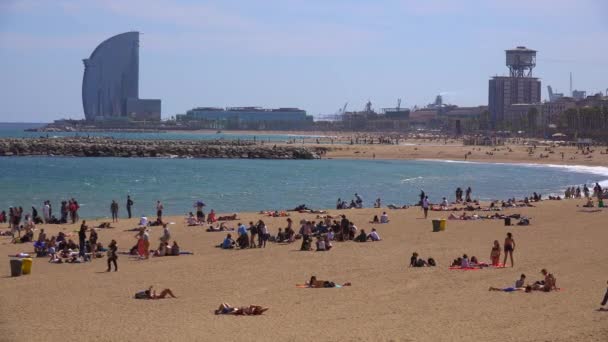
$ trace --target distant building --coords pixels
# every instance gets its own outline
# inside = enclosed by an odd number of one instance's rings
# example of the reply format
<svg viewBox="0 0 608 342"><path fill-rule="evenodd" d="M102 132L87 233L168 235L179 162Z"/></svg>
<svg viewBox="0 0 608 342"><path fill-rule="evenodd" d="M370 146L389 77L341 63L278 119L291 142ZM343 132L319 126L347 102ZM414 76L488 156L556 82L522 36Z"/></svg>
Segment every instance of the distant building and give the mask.
<svg viewBox="0 0 608 342"><path fill-rule="evenodd" d="M497 76L492 78L489 82L488 100L491 124L495 128L500 125L505 124L506 119L505 114L508 110L509 106L516 104L533 104L540 103L541 99L541 83L539 79L532 76L532 70L535 66L536 60L536 51L519 46L516 49L506 50L506 64L510 71L510 76Z"/></svg>
<svg viewBox="0 0 608 342"><path fill-rule="evenodd" d="M552 88L549 84L549 86L547 86L549 98L549 101L552 102L556 101L564 97L564 94L562 93L554 93Z"/></svg>
<svg viewBox="0 0 608 342"><path fill-rule="evenodd" d="M86 120L148 120L159 121L161 117L161 100L145 100L139 99L139 32L127 32L112 37L101 43L93 52L89 58L83 60L85 68L82 86L82 95L83 107Z"/></svg>
<svg viewBox="0 0 608 342"><path fill-rule="evenodd" d="M267 109L259 107L229 107L225 108L207 107L197 107L186 112L186 114L176 116L176 120L182 122L209 122L213 128L300 128L307 125L311 125L313 121L313 117L308 115L305 110L294 108L289 108Z"/></svg>
<svg viewBox="0 0 608 342"><path fill-rule="evenodd" d="M587 97L586 92L586 91L573 90L572 93L572 98L577 101L583 100Z"/></svg>

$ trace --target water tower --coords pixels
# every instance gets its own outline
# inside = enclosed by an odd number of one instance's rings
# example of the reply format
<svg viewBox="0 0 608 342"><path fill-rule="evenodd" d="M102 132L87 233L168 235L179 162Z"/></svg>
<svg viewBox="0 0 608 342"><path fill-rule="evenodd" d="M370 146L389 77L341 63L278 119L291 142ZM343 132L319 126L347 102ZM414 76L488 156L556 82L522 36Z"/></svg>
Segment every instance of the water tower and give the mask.
<svg viewBox="0 0 608 342"><path fill-rule="evenodd" d="M506 50L506 64L510 71L510 77L532 77L532 70L536 64L536 50L529 49L523 46L519 46L514 49Z"/></svg>

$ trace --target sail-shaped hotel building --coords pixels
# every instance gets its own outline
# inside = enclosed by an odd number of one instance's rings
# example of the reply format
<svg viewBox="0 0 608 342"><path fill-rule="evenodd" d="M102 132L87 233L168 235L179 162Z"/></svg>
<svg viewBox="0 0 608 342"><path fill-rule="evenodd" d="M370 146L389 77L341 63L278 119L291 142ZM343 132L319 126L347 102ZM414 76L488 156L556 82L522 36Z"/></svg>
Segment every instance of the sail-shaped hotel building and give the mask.
<svg viewBox="0 0 608 342"><path fill-rule="evenodd" d="M82 86L82 100L85 117L88 121L111 120L161 120L161 101L157 99L139 99L139 32L127 32L112 37L102 42L93 52L89 58L83 60L85 67Z"/></svg>

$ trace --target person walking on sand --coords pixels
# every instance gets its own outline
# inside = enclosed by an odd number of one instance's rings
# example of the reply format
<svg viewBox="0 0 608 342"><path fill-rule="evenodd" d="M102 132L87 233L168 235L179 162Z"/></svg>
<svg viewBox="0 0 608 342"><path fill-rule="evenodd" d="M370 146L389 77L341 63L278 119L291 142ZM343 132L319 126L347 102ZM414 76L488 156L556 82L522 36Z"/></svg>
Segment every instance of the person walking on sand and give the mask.
<svg viewBox="0 0 608 342"><path fill-rule="evenodd" d="M506 268L507 256L510 256L511 264L512 267L514 267L513 254L516 245L514 240L512 236L512 233L508 232L504 242L504 259L503 264Z"/></svg>
<svg viewBox="0 0 608 342"><path fill-rule="evenodd" d="M116 240L112 240L110 244L108 245L107 258L108 256L107 263L107 272L111 272L111 265L113 262L114 266L114 270L116 273L117 269L117 258L118 260L117 249L118 249Z"/></svg>
<svg viewBox="0 0 608 342"><path fill-rule="evenodd" d="M114 222L118 222L118 203L114 200L112 200L111 207L112 221Z"/></svg>
<svg viewBox="0 0 608 342"><path fill-rule="evenodd" d="M164 207L162 203L158 200L156 205L157 215L157 220L162 220L162 215Z"/></svg>
<svg viewBox="0 0 608 342"><path fill-rule="evenodd" d="M132 216L132 207L134 203L130 197L130 195L128 195L127 198L126 207L129 220Z"/></svg>
<svg viewBox="0 0 608 342"><path fill-rule="evenodd" d="M425 196L423 200L422 201L422 208L424 212L424 218L427 219L428 215L429 205L428 196Z"/></svg>
<svg viewBox="0 0 608 342"><path fill-rule="evenodd" d="M87 221L83 220L78 234L79 236L79 254L84 260L85 258L85 249L86 233L87 229L86 222Z"/></svg>
<svg viewBox="0 0 608 342"><path fill-rule="evenodd" d="M472 192L472 191L471 187L468 187L466 191L465 198L465 202L472 202L471 196Z"/></svg>

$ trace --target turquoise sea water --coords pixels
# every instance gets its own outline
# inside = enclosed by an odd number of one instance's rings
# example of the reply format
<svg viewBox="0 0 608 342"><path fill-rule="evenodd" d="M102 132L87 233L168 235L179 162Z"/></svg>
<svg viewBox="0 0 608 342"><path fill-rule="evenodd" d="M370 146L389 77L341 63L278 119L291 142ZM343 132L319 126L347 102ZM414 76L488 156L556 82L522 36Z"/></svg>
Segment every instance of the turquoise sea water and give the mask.
<svg viewBox="0 0 608 342"><path fill-rule="evenodd" d="M34 138L43 136L46 137L85 136L100 136L127 139L154 139L177 140L237 140L278 141L283 142L296 139L296 142L300 142L302 138L313 138L318 136L312 135L282 134L255 134L233 133L199 132L149 132L143 133L121 132L52 132L48 133L36 132L25 132L24 129L41 127L45 124L13 123L0 123L0 138L18 138L27 137Z"/></svg>
<svg viewBox="0 0 608 342"><path fill-rule="evenodd" d="M48 198L57 209L61 200L75 197L81 205L81 217L109 217L109 207L112 199L118 200L123 216L126 195L130 194L135 202L134 215L154 215L155 200L163 201L167 214L183 214L191 211L194 200L204 200L208 210L212 208L219 212L256 211L270 209L289 209L301 204L314 208L334 208L338 196L349 201L357 191L363 197L365 206L372 206L374 198L381 197L385 206L389 203L403 204L415 202L420 189L424 189L432 201L439 202L444 195L452 200L455 187L472 187L474 197L486 200L528 196L534 191L544 194L560 192L567 186L608 180L608 167L572 167L428 161L344 160L267 160L181 159L104 158L31 157L0 157L0 209L5 210L10 206L23 206L28 212L31 206L41 207L41 203Z"/></svg>

